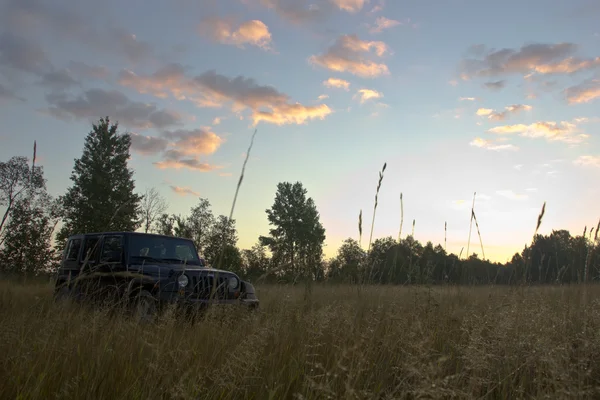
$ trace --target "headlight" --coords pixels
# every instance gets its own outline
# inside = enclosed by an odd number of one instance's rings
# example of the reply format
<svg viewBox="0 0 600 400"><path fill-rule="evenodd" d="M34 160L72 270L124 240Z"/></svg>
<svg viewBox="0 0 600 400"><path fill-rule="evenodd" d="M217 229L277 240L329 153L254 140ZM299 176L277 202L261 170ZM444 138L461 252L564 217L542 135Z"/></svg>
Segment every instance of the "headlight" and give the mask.
<svg viewBox="0 0 600 400"><path fill-rule="evenodd" d="M230 289L234 289L238 287L239 281L236 277L231 277L230 279L229 277L228 284Z"/></svg>
<svg viewBox="0 0 600 400"><path fill-rule="evenodd" d="M183 274L179 276L177 280L179 287L185 287L188 285L189 281L188 277L185 275Z"/></svg>

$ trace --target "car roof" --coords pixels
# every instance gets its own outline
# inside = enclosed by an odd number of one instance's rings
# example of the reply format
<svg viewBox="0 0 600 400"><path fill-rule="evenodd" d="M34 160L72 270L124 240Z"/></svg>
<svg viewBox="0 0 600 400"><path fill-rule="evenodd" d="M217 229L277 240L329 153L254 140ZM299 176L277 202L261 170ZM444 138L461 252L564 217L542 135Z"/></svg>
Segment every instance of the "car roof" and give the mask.
<svg viewBox="0 0 600 400"><path fill-rule="evenodd" d="M76 234L69 236L69 239L74 238L79 238L93 236L103 236L114 235L137 236L148 236L162 238L173 239L177 239L182 240L191 241L191 239L182 237L149 233L130 231L108 231L104 232L96 232L84 233Z"/></svg>

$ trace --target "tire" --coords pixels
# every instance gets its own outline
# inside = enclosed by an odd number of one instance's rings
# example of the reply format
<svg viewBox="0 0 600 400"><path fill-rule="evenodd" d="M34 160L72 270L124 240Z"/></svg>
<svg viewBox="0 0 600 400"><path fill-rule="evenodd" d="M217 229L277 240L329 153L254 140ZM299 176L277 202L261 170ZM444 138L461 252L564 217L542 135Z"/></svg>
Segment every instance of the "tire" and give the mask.
<svg viewBox="0 0 600 400"><path fill-rule="evenodd" d="M157 302L153 295L146 290L137 291L136 289L136 293L133 297L132 310L134 318L140 322L145 323L154 323L158 314L158 309Z"/></svg>
<svg viewBox="0 0 600 400"><path fill-rule="evenodd" d="M72 300L72 295L71 291L68 286L64 285L61 286L61 287L56 290L54 294L54 298L55 302L60 302L60 303Z"/></svg>

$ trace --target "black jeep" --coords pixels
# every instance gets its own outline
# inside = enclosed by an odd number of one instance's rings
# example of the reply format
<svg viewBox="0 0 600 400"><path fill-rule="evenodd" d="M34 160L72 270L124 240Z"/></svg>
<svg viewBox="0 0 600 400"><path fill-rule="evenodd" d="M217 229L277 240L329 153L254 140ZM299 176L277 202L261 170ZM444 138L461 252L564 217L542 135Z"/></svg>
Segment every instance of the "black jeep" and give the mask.
<svg viewBox="0 0 600 400"><path fill-rule="evenodd" d="M139 313L151 318L166 305L175 303L189 309L202 309L209 304L233 304L256 308L259 304L254 288L249 282L242 281L235 273L207 267L204 262L198 255L195 245L191 240L177 237L131 232L105 232L73 235L67 241L55 286L55 295L60 298L66 297L78 299L94 298L126 300Z"/></svg>

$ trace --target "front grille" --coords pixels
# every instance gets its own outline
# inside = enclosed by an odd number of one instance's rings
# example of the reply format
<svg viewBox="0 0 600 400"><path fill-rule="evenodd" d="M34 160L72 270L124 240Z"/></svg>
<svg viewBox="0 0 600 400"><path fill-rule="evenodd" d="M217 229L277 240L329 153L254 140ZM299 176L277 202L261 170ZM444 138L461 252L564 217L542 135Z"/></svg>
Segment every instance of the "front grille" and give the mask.
<svg viewBox="0 0 600 400"><path fill-rule="evenodd" d="M228 278L225 276L214 277L216 276L199 275L201 276L192 276L193 292L194 297L204 300L210 299L212 294L212 299L226 299L228 294L228 287L227 282Z"/></svg>

